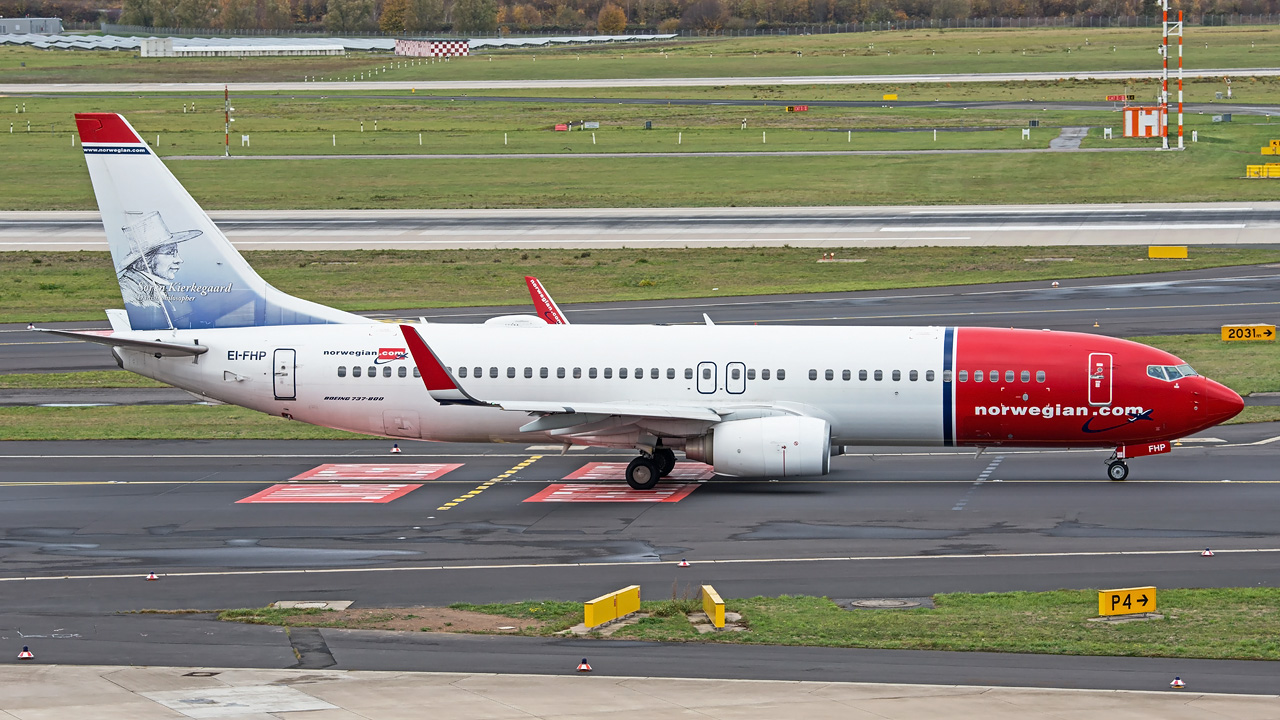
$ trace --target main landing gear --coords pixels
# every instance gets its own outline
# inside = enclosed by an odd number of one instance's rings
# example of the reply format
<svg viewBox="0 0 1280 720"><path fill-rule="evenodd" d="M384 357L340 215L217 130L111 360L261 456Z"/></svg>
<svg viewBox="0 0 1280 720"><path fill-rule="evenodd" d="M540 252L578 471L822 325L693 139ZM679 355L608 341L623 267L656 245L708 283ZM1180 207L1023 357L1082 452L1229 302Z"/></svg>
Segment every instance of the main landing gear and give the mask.
<svg viewBox="0 0 1280 720"><path fill-rule="evenodd" d="M676 460L673 450L658 445L651 454L643 454L630 462L626 471L626 479L630 487L636 490L649 490L654 488L660 479L670 474L674 467Z"/></svg>

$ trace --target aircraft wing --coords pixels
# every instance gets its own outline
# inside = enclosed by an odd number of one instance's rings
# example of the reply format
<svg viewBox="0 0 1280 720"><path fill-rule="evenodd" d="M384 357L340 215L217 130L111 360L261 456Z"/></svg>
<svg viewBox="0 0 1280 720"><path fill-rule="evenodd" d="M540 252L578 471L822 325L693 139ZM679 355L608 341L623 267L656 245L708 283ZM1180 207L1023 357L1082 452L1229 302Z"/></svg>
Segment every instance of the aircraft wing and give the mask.
<svg viewBox="0 0 1280 720"><path fill-rule="evenodd" d="M170 342L158 339L152 340L122 337L112 331L78 331L36 328L37 332L44 332L89 342L144 351L159 356L194 356L206 353L208 349L205 345Z"/></svg>
<svg viewBox="0 0 1280 720"><path fill-rule="evenodd" d="M406 325L401 325L402 334L430 395L440 404L456 404L494 407L509 411L546 415L576 416L565 420L576 420L580 422L533 422L523 428L527 431L566 427L594 422L610 417L627 417L690 420L713 423L721 421L721 415L712 408L704 406L662 405L623 402L581 403L570 404L540 401L516 400L482 400L471 395L461 386L415 329Z"/></svg>
<svg viewBox="0 0 1280 720"><path fill-rule="evenodd" d="M526 282L534 305L538 315L549 324L570 324L537 277L525 276Z"/></svg>

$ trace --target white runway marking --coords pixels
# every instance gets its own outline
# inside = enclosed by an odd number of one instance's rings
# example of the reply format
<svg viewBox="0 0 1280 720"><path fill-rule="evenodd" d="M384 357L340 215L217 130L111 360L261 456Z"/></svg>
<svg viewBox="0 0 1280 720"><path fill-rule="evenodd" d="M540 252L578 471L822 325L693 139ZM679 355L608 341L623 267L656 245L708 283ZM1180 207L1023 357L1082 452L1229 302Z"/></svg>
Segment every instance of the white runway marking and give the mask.
<svg viewBox="0 0 1280 720"><path fill-rule="evenodd" d="M845 562L1031 559L1082 557L1109 557L1126 556L1141 557L1183 555L1199 557L1204 548L1198 547L1191 549L1135 551L1091 551L1069 552L915 555L805 557L789 558L697 559L698 565L788 564L797 563ZM655 561L650 563L625 562L573 563L525 563L466 565L443 565L304 569L171 572L165 574L165 578L197 577L273 576L286 575L412 572L574 568L666 566L668 561ZM71 575L2 577L0 582L28 582L33 581L118 579L136 582L141 576L136 572L124 574ZM1270 553L1280 553L1280 547L1243 549L1215 550L1215 555Z"/></svg>

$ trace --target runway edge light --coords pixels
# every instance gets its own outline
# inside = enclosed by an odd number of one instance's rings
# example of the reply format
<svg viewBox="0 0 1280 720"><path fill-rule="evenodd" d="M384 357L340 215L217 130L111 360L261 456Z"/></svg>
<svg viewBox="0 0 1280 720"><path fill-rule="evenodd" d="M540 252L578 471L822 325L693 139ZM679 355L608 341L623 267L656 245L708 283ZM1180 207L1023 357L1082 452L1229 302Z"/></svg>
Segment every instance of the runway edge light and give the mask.
<svg viewBox="0 0 1280 720"><path fill-rule="evenodd" d="M1182 681L1180 677L1176 676L1173 681L1170 682L1170 687L1174 689L1182 689L1186 686L1184 681Z"/></svg>
<svg viewBox="0 0 1280 720"><path fill-rule="evenodd" d="M18 655L18 659L34 659L34 655L29 649L29 647L24 645L22 651Z"/></svg>
<svg viewBox="0 0 1280 720"><path fill-rule="evenodd" d="M148 581L158 581L159 577L153 572L150 572L145 579Z"/></svg>
<svg viewBox="0 0 1280 720"><path fill-rule="evenodd" d="M1201 554L1202 557L1213 557L1214 555L1210 548L1206 548Z"/></svg>
<svg viewBox="0 0 1280 720"><path fill-rule="evenodd" d="M577 665L577 672L591 672L592 670L591 666L588 663L586 658L583 658L581 662Z"/></svg>

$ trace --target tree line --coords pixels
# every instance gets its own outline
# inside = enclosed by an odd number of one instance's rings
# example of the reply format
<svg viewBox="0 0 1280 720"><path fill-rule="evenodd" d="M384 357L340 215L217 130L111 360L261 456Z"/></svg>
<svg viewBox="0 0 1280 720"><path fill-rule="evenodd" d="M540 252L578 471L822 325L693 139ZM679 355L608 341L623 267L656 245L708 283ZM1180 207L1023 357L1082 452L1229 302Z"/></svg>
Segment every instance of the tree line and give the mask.
<svg viewBox="0 0 1280 720"><path fill-rule="evenodd" d="M0 0L0 16L49 16L72 20L117 19L120 24L148 27L279 31L299 29L324 30L335 33L380 31L388 33L491 33L498 32L615 34L646 31L673 32L680 30L705 31L782 28L796 25L995 18L1116 17L1159 14L1158 0L125 0L118 10L81 0ZM1184 0L1177 6L1192 17L1242 14L1255 15L1280 14L1280 0Z"/></svg>

